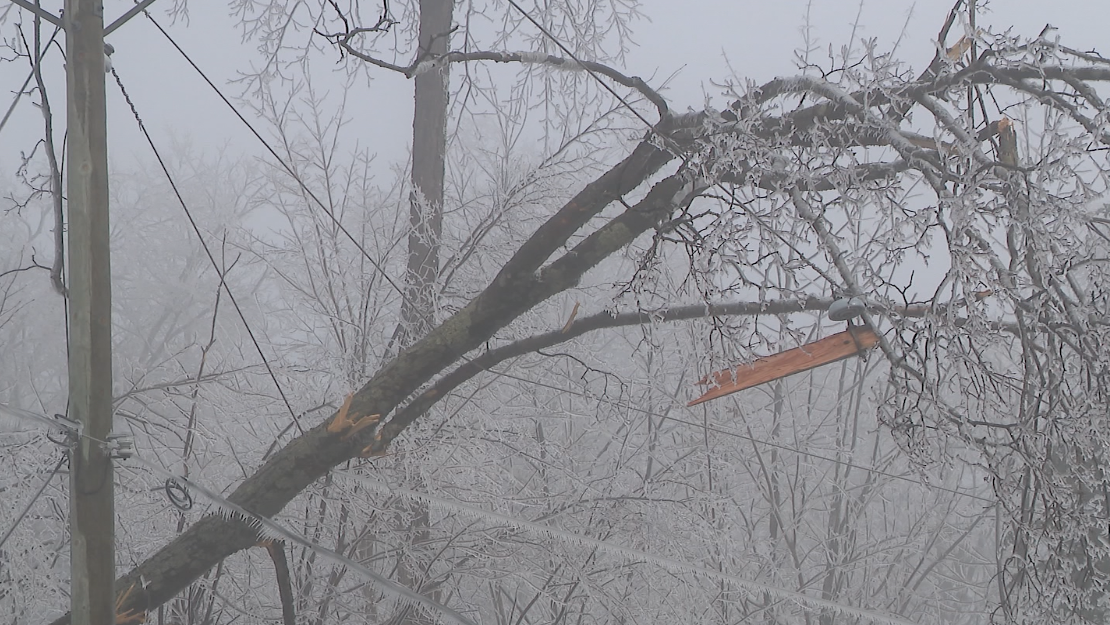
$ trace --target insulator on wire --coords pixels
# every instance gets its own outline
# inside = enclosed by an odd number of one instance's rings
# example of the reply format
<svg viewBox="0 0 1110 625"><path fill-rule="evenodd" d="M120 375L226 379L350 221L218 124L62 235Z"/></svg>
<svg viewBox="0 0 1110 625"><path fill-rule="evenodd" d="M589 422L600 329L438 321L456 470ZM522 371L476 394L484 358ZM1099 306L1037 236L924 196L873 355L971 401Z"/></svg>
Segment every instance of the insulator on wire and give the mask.
<svg viewBox="0 0 1110 625"><path fill-rule="evenodd" d="M847 321L860 316L867 310L866 302L862 298L856 297L838 299L833 302L828 309L828 318L833 321Z"/></svg>
<svg viewBox="0 0 1110 625"><path fill-rule="evenodd" d="M134 440L132 436L127 434L109 436L105 445L106 450L112 458L124 460L131 458L134 454Z"/></svg>

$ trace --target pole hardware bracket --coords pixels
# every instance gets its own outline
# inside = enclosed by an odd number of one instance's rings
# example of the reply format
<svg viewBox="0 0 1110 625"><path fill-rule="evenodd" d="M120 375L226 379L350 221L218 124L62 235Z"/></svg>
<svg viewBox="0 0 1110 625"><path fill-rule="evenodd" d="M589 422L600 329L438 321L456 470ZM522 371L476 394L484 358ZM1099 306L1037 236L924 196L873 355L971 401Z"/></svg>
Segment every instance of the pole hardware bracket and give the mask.
<svg viewBox="0 0 1110 625"><path fill-rule="evenodd" d="M134 455L134 437L129 434L109 435L104 445L104 449L113 459L126 460L130 458Z"/></svg>
<svg viewBox="0 0 1110 625"><path fill-rule="evenodd" d="M53 434L55 430L48 431L47 438L52 442L61 447L72 448L78 443L83 430L83 425L78 421L61 414L53 414L53 420L56 431L61 433L61 438L54 438Z"/></svg>

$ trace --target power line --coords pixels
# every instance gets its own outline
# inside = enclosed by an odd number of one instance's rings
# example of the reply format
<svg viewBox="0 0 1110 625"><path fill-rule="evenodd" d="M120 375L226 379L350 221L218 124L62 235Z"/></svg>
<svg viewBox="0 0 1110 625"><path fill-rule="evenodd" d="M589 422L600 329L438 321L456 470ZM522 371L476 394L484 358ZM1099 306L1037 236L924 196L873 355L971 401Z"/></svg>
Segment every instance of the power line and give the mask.
<svg viewBox="0 0 1110 625"><path fill-rule="evenodd" d="M667 570L690 573L734 584L749 590L753 589L804 605L841 610L879 622L904 622L896 616L877 613L866 609L842 605L793 591L750 580L699 565L624 546L528 520L484 509L465 503L382 483L350 471L344 471L337 474L394 495L423 501L462 515L500 522L519 529L532 531L578 544L585 544L604 551L654 564ZM457 612L392 581L341 554L321 546L271 519L248 510L192 479L173 473L135 453L129 453L126 459L143 467L166 481L166 488L155 489L166 492L173 505L182 507L193 500L187 492L176 501L174 493L186 486L203 495L218 511L221 516L228 519L236 518L258 531L261 537L276 537L302 546L322 556L349 567L373 581L378 588L407 602L414 602L435 610L462 624L473 625L470 621ZM14 411L15 416L42 422L48 418L24 411ZM80 433L82 437L104 446L112 443ZM577 394L572 391L551 387L569 394ZM632 406L624 406L633 410L647 412ZM948 491L965 496L974 496L956 491ZM125 464L120 467L137 473ZM900 476L889 475L896 479L905 479ZM744 436L738 436L750 440L757 440ZM60 469L60 461L54 472Z"/></svg>
<svg viewBox="0 0 1110 625"><path fill-rule="evenodd" d="M964 491L945 487L911 479L903 475L894 474L876 468L822 455L770 441L760 439L724 428L694 422L659 413L630 404L588 395L582 392L515 375L489 368L490 372L498 376L584 398L602 402L614 407L626 409L714 433L733 437L773 448L871 473L923 487L985 502L993 505L997 502L992 499ZM0 412L38 424L64 429L64 424L35 413L6 406L0 405ZM80 436L101 443L105 442L82 433ZM685 407L679 403L678 408Z"/></svg>
<svg viewBox="0 0 1110 625"><path fill-rule="evenodd" d="M732 584L756 595L769 595L779 599L792 601L801 606L812 609L816 608L854 616L878 623L897 623L901 625L917 625L899 616L878 612L865 608L848 605L740 577L717 569L613 543L548 525L485 509L458 501L383 483L349 471L343 471L338 474L380 491L436 505L460 515L496 521L517 529L529 531L622 556L627 561L641 560L672 572L692 574Z"/></svg>
<svg viewBox="0 0 1110 625"><path fill-rule="evenodd" d="M199 67L158 22L147 11L143 12L151 22L229 108L236 116L262 144L294 180L303 191L320 207L333 223L357 248L367 260L402 298L405 299L404 290L398 286L381 265L372 257L361 243L355 238L332 212L306 184L292 168L261 135Z"/></svg>
<svg viewBox="0 0 1110 625"><path fill-rule="evenodd" d="M619 94L593 71L577 58L573 52L538 21L513 0L507 0L510 5L519 12L548 38L564 53L576 63L606 90L616 98L654 133L654 126L641 114L637 111Z"/></svg>
<svg viewBox="0 0 1110 625"><path fill-rule="evenodd" d="M250 511L222 496L198 482L171 472L135 453L129 459L167 482L166 493L170 496L170 484L175 484L178 490L183 484L200 493L216 507L222 517L226 519L237 518L258 532L261 537L282 539L302 546L319 555L346 566L371 580L378 589L399 599L404 603L417 604L440 613L460 625L475 625L472 621L454 610L383 576L339 553L320 545L267 517Z"/></svg>
<svg viewBox="0 0 1110 625"><path fill-rule="evenodd" d="M700 565L609 542L548 525L488 510L464 503L383 483L349 471L344 471L336 474L359 482L366 486L398 496L423 501L462 515L500 523L578 544L585 545L624 557L643 561L673 572L688 573L733 584L746 590L770 595L812 608L830 609L882 623L915 624L895 615L880 613L864 608L851 606L744 578ZM473 625L471 621L452 609L399 584L336 552L321 546L267 517L251 512L195 481L172 473L136 454L129 459L161 478L189 486L210 501L224 518L238 518L258 531L260 536L284 539L302 546L320 555L344 565L371 579L379 588L408 602L418 603L439 612L461 624Z"/></svg>
<svg viewBox="0 0 1110 625"><path fill-rule="evenodd" d="M140 116L134 103L127 92L115 67L112 67L111 72L134 116L142 133L150 146L174 193L213 267L220 279L220 284L224 289L233 305L277 390L294 421L299 432L304 433L298 418L273 370L273 369L234 295L224 273L217 262L176 184L168 168L155 145Z"/></svg>
<svg viewBox="0 0 1110 625"><path fill-rule="evenodd" d="M13 524L0 540L0 549L2 547L29 512L33 505L42 494L52 479L58 472L67 459L67 455L63 454L48 477L43 482L39 489L16 519Z"/></svg>
<svg viewBox="0 0 1110 625"><path fill-rule="evenodd" d="M16 93L4 116L0 121L0 131L2 131L27 88L35 74L35 69L33 66L26 79L19 90ZM36 65L40 63L48 48L54 41L57 35L61 31L60 27L56 27L46 45L40 50L38 55L33 64Z"/></svg>
<svg viewBox="0 0 1110 625"><path fill-rule="evenodd" d="M224 518L238 518L266 537L278 537L301 545L316 553L346 566L369 578L384 592L395 596L404 602L419 604L443 614L460 625L476 625L471 621L452 609L399 584L336 552L321 546L269 518L252 512L234 503L195 481L168 471L157 464L147 461L138 454L128 451L124 459L135 462L167 481L165 490L173 505L183 507L185 501L192 503L187 491L180 500L175 500L175 493L185 485L202 494L216 507ZM0 540L0 548L14 531L68 457L64 454L39 490L13 525ZM4 413L41 424L46 421L57 428L60 424L40 414L0 405ZM75 428L67 432L72 435L87 439L98 445L113 447L113 441L104 440L81 433Z"/></svg>
<svg viewBox="0 0 1110 625"><path fill-rule="evenodd" d="M0 416L6 416L32 423L41 427L45 426L50 430L57 432L66 433L72 427L76 427L76 424L63 422L46 416L41 414L21 409L8 405L0 404Z"/></svg>
<svg viewBox="0 0 1110 625"><path fill-rule="evenodd" d="M365 248L311 189L307 185L296 172L277 152L223 93L216 85L148 11L143 10L144 14L174 48L248 129L309 197L313 200L332 222L351 242L371 265L405 302L408 299L403 289L391 278L382 265L373 258ZM296 415L282 392L282 397L290 411L298 431L304 432ZM288 425L278 436L278 439L288 431ZM269 371L270 366L263 357ZM278 385L279 393L282 388Z"/></svg>
<svg viewBox="0 0 1110 625"><path fill-rule="evenodd" d="M916 485L929 489L940 491L981 501L994 505L996 500L960 490L931 484L900 475L887 472L877 468L853 463L848 461L822 455L770 441L760 439L717 426L702 424L659 413L626 403L622 403L612 400L588 395L584 393L490 368L490 372L503 377L596 401L632 411L715 433L742 439L750 442L833 463ZM686 408L679 404L673 407Z"/></svg>
<svg viewBox="0 0 1110 625"><path fill-rule="evenodd" d="M992 505L997 504L996 500L957 489L937 485L896 474L873 467L815 453L779 443L758 438L721 427L691 421L645 409L631 404L589 395L583 392L554 385L491 368L487 371L498 376L607 404L616 407L663 419L716 434L728 436L807 457L863 471L926 488L984 502ZM9 408L9 414L36 422L41 425L45 423L57 427L58 423L26 411L17 411ZM0 406L0 412L4 412L4 406ZM674 407L686 408L679 404Z"/></svg>

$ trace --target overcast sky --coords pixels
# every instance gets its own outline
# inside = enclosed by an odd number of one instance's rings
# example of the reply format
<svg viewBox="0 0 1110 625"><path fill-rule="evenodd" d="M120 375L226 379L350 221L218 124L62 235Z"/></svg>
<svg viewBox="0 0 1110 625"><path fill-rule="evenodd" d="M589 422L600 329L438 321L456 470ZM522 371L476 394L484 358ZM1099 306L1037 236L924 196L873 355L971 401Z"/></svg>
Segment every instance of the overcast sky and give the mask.
<svg viewBox="0 0 1110 625"><path fill-rule="evenodd" d="M819 47L818 60L824 63L829 45L837 52L854 38L875 37L881 50L888 50L898 41L897 56L919 69L933 56L934 38L952 3L947 0L890 0L859 3L839 0L683 0L646 0L640 9L646 18L634 26L637 45L630 53L625 71L651 79L654 86L671 77L665 93L677 110L702 107L706 94L717 97L721 91L711 83L735 76L760 82L776 76L795 73L794 51L803 45L802 29L808 18L812 42ZM111 36L116 65L157 141L166 143L171 136L208 149L226 145L245 154L260 154L257 143L145 18L139 16ZM1062 41L1080 49L1105 48L1105 25L1110 22L1110 3L1088 0L1007 0L981 4L980 24L1013 26L1015 33L1034 35L1049 22L1058 27ZM169 29L181 45L230 95L240 90L227 82L258 59L251 44L244 45L225 2L190 2L190 21L179 21ZM372 146L382 163L403 160L411 131L411 82L383 70L357 94L357 118L349 130L363 146ZM148 158L135 124L113 84L109 87L109 117L112 160L120 165ZM19 151L29 149L42 127L37 112L25 98L9 125L0 134L0 171L9 176L17 161ZM0 63L0 79L6 98L26 77L27 67ZM52 83L55 109L63 108L64 80L60 62L55 55L46 67ZM105 0L107 22L112 20L132 4L125 0ZM155 15L168 25L164 12L171 0L154 3ZM320 83L327 86L333 71L323 64ZM12 36L13 11L2 32ZM61 0L43 3L57 12Z"/></svg>

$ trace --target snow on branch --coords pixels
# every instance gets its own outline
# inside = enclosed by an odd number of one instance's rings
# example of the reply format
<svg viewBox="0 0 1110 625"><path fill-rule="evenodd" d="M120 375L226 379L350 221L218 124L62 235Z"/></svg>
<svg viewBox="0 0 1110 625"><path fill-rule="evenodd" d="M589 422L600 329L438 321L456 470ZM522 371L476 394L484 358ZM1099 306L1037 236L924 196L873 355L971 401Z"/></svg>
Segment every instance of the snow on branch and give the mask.
<svg viewBox="0 0 1110 625"><path fill-rule="evenodd" d="M668 115L669 107L664 98L639 77L627 75L607 65L591 61L578 61L544 53L528 51L512 52L483 51L465 52L453 51L441 56L421 55L405 66L387 62L372 56L354 47L351 42L354 37L366 31L357 29L350 32L326 35L347 54L378 67L401 73L410 78L439 68L446 64L482 61L544 65L549 67L570 71L586 71L606 77L623 86L637 91L656 107L660 120Z"/></svg>

